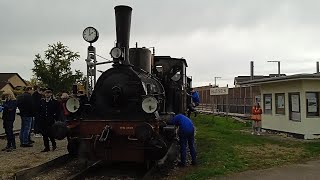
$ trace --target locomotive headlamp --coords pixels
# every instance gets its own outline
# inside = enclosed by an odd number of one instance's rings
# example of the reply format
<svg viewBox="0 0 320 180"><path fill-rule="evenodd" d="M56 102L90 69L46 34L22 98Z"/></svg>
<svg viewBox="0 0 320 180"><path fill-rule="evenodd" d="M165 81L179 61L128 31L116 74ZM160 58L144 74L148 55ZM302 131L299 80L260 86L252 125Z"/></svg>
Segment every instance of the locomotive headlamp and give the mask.
<svg viewBox="0 0 320 180"><path fill-rule="evenodd" d="M117 58L121 57L122 53L122 50L120 48L116 47L115 47L111 49L110 54L112 58Z"/></svg>
<svg viewBox="0 0 320 180"><path fill-rule="evenodd" d="M154 97L148 96L150 97L145 97L147 98L143 99L142 104L142 109L147 113L153 113L157 110L158 104L158 102L156 98Z"/></svg>
<svg viewBox="0 0 320 180"><path fill-rule="evenodd" d="M80 107L80 103L78 99L76 98L72 98L74 97L70 98L69 98L66 103L66 108L69 112L74 113L77 111L78 111L79 107Z"/></svg>

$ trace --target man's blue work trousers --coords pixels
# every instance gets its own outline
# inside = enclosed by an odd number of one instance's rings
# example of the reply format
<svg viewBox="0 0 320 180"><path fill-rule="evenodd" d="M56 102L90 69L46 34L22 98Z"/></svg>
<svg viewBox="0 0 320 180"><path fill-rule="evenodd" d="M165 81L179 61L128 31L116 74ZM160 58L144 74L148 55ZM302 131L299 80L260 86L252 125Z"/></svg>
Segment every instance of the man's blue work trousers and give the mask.
<svg viewBox="0 0 320 180"><path fill-rule="evenodd" d="M23 144L29 144L29 135L31 128L32 121L32 117L26 117L22 116L21 119L21 128L19 136L20 138L20 143Z"/></svg>
<svg viewBox="0 0 320 180"><path fill-rule="evenodd" d="M196 153L194 145L194 132L189 132L191 133L179 133L180 145L180 146L181 163L186 166L186 152L187 144L188 144L190 152L191 157L192 159L192 163L196 163Z"/></svg>

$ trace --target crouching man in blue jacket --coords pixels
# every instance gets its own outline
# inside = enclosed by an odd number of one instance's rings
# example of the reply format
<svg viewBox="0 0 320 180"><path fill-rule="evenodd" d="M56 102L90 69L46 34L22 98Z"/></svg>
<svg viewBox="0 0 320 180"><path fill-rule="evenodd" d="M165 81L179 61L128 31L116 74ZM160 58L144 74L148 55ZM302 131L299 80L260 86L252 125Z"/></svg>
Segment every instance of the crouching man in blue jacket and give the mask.
<svg viewBox="0 0 320 180"><path fill-rule="evenodd" d="M193 124L191 120L187 117L181 114L178 114L172 118L171 123L177 126L179 126L179 131L178 133L180 141L180 148L181 162L177 165L182 166L186 166L186 153L187 143L188 145L190 150L190 154L192 158L192 165L196 165L196 151L194 145L194 131L195 129Z"/></svg>

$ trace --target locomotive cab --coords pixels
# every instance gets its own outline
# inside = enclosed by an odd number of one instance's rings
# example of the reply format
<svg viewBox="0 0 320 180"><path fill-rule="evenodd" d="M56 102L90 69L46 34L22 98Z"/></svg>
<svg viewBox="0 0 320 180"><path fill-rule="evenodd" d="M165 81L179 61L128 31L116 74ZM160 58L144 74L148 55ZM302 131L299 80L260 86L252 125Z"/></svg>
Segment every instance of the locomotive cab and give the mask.
<svg viewBox="0 0 320 180"><path fill-rule="evenodd" d="M177 114L184 113L187 108L186 103L187 105L187 100L186 91L188 86L187 81L186 71L187 63L185 59L172 58L169 56L154 56L154 66L153 71L157 76L160 80L164 87L166 94L167 99L166 104L166 111L173 112Z"/></svg>

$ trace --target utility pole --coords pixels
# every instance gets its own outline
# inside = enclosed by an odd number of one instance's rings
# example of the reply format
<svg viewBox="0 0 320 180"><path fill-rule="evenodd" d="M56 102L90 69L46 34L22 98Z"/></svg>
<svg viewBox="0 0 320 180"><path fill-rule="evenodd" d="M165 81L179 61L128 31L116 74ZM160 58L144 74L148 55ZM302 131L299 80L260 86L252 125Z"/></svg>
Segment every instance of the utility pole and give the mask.
<svg viewBox="0 0 320 180"><path fill-rule="evenodd" d="M212 96L212 108L214 114L217 110L218 100L217 96ZM212 88L216 88L217 86L216 80L222 77L214 77L214 87ZM217 102L214 102L215 101Z"/></svg>
<svg viewBox="0 0 320 180"><path fill-rule="evenodd" d="M254 61L250 61L250 79L251 81L254 80ZM255 102L254 100L255 100L254 96L253 95L252 85L251 84L249 85L250 89L250 96L252 101L251 102L252 107L253 106Z"/></svg>
<svg viewBox="0 0 320 180"><path fill-rule="evenodd" d="M278 64L278 77L280 77L280 61L266 61L269 62L277 62Z"/></svg>
<svg viewBox="0 0 320 180"><path fill-rule="evenodd" d="M215 82L214 87L218 86L216 84L216 79L220 79L222 77L214 77Z"/></svg>

